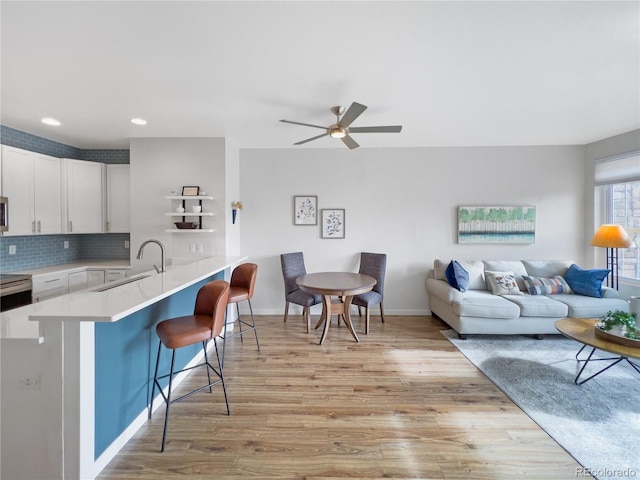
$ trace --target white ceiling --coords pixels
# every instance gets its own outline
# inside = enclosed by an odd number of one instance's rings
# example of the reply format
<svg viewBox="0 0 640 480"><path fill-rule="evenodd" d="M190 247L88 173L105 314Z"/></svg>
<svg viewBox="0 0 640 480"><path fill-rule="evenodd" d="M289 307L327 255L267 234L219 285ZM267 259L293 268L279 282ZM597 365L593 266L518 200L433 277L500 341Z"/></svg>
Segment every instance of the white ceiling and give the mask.
<svg viewBox="0 0 640 480"><path fill-rule="evenodd" d="M353 134L362 147L386 147L585 144L640 127L640 1L565 2L327 1L241 1L39 2L2 0L1 4L1 124L80 148L128 148L130 137L226 137L239 148L283 148L323 132L315 128L279 123L279 118L327 126L335 120L328 108L357 101L370 107L351 126L404 125L400 134ZM340 141L326 137L296 148L344 147ZM43 116L53 116L63 123L59 128L38 123ZM143 117L149 122L144 128L130 124L131 117Z"/></svg>

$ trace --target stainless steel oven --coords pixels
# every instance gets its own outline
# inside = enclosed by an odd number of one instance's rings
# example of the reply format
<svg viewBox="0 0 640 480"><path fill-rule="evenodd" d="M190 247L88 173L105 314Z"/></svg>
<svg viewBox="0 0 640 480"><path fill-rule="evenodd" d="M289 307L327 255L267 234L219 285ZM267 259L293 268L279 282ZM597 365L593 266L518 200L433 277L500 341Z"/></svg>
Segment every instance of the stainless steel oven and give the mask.
<svg viewBox="0 0 640 480"><path fill-rule="evenodd" d="M0 311L5 311L31 304L32 302L32 282L31 275L15 274L0 274Z"/></svg>
<svg viewBox="0 0 640 480"><path fill-rule="evenodd" d="M9 202L7 197L0 196L0 232L8 231L9 227Z"/></svg>

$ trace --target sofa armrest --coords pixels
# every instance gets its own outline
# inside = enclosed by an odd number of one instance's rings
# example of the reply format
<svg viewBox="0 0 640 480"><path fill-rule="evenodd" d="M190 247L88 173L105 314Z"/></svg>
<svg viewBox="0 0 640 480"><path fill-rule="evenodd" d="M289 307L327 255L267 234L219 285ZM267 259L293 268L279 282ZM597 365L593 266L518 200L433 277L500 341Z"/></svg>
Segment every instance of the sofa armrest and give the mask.
<svg viewBox="0 0 640 480"><path fill-rule="evenodd" d="M619 293L616 289L609 287L602 286L601 291L602 298L619 298Z"/></svg>
<svg viewBox="0 0 640 480"><path fill-rule="evenodd" d="M462 292L452 287L446 282L442 280L437 280L433 278L428 278L426 282L426 288L429 293L439 298L444 301L451 303L456 302L458 303L462 300L463 296Z"/></svg>

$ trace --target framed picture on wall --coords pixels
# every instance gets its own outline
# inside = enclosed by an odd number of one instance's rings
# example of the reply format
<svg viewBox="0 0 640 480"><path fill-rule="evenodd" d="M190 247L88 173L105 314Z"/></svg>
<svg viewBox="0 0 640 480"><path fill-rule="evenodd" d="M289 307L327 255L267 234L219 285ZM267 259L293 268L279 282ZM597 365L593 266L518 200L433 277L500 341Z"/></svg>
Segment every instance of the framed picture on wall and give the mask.
<svg viewBox="0 0 640 480"><path fill-rule="evenodd" d="M535 242L536 206L459 206L458 211L458 243L463 244L531 244Z"/></svg>
<svg viewBox="0 0 640 480"><path fill-rule="evenodd" d="M318 220L317 217L317 196L309 195L296 195L294 198L294 225L317 225Z"/></svg>
<svg viewBox="0 0 640 480"><path fill-rule="evenodd" d="M198 196L199 194L199 186L183 186L182 189L182 196Z"/></svg>
<svg viewBox="0 0 640 480"><path fill-rule="evenodd" d="M321 209L322 227L322 238L329 239L345 239L345 209Z"/></svg>

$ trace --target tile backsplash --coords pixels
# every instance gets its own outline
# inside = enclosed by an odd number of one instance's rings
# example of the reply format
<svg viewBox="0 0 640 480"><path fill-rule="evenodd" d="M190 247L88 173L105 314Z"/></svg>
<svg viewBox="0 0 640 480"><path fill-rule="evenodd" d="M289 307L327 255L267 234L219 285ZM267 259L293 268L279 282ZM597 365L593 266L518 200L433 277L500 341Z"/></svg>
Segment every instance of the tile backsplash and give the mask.
<svg viewBox="0 0 640 480"><path fill-rule="evenodd" d="M129 260L130 249L124 246L131 236L127 232L118 234L83 234L37 235L8 237L4 236L0 237L0 272L5 273L37 268L88 259L109 260ZM129 164L129 150L110 150L104 149L84 150L40 137L5 126L0 124L0 143L7 145L56 157L76 159L112 164ZM9 254L11 246L15 247L15 254ZM68 242L68 248L64 248L65 242Z"/></svg>

